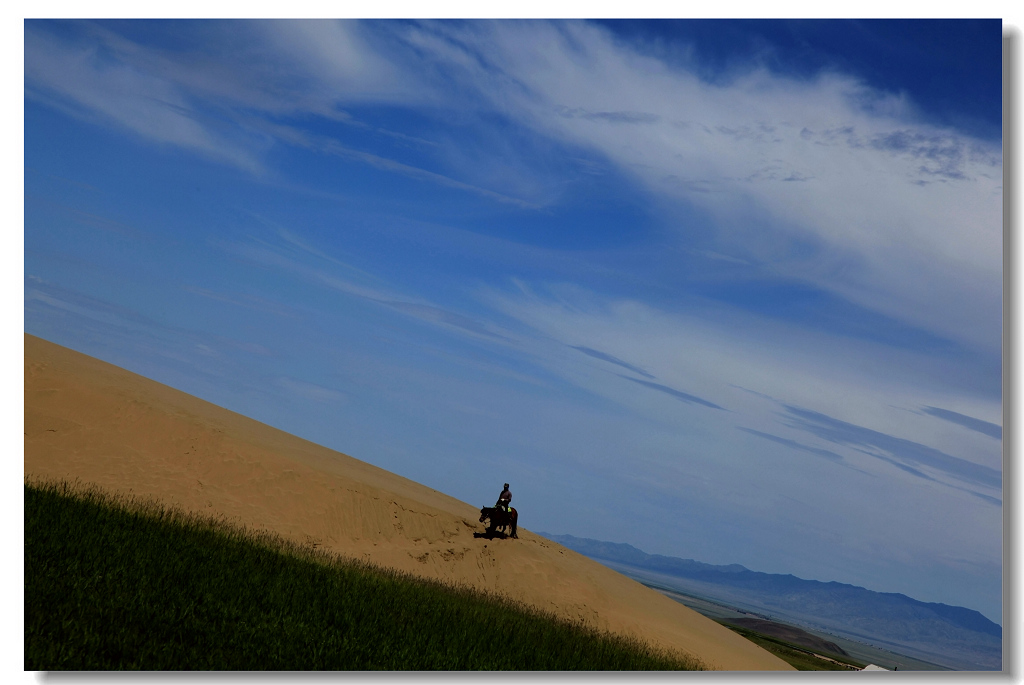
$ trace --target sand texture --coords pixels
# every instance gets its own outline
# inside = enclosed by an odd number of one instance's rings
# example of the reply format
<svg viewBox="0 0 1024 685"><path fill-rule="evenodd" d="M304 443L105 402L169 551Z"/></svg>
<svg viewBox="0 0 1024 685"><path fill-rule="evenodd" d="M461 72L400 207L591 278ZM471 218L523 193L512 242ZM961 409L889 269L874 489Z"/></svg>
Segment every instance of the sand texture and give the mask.
<svg viewBox="0 0 1024 685"><path fill-rule="evenodd" d="M637 636L649 643L695 655L711 668L730 670L793 670L787 664L738 635L674 601L549 540L520 528L518 541L473 537L484 530L476 507L366 463L283 432L119 368L25 334L25 478L65 479L166 502L185 510L206 512L246 526L263 529L340 554L423 576L500 592L526 603L607 630Z"/></svg>

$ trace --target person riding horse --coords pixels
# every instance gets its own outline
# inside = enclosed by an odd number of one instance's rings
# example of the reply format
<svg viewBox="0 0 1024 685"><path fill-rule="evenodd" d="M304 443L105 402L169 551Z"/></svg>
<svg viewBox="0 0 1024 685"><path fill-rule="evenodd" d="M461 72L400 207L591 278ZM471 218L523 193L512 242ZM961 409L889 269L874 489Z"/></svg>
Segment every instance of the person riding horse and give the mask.
<svg viewBox="0 0 1024 685"><path fill-rule="evenodd" d="M512 498L512 494L509 490L509 484L505 482L503 491L500 494L495 506L506 514L508 514L510 503Z"/></svg>
<svg viewBox="0 0 1024 685"><path fill-rule="evenodd" d="M517 538L517 523L518 515L515 509L510 506L512 495L509 489L509 484L505 482L504 487L493 509L485 507L481 509L480 522L482 523L489 518L490 524L487 531L487 535L492 536L495 530L500 528L503 536L507 528L511 529L510 537Z"/></svg>

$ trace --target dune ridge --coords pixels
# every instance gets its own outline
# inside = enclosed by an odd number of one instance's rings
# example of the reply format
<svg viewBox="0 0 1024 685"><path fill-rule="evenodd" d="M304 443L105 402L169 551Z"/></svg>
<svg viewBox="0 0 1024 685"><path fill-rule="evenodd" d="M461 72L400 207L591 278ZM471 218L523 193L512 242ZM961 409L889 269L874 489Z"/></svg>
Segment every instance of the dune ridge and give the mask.
<svg viewBox="0 0 1024 685"><path fill-rule="evenodd" d="M718 624L652 590L554 542L521 528L519 540L489 540L472 535L483 530L476 507L354 458L310 442L88 356L25 333L25 478L64 479L158 500L191 511L221 516L236 524L272 531L289 539L421 576L498 592L534 607L605 630L638 637L658 647L685 652L720 670L793 670L788 664Z"/></svg>

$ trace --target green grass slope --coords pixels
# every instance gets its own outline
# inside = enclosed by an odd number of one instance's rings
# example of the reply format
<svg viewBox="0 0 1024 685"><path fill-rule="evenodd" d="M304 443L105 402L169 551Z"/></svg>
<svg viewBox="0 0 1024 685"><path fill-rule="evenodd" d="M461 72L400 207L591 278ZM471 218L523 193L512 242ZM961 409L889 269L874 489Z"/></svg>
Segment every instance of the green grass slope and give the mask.
<svg viewBox="0 0 1024 685"><path fill-rule="evenodd" d="M25 670L548 670L690 670L703 668L698 661L660 653L639 642L573 625L495 596L429 582L327 556L268 535L235 529L221 522L186 515L155 505L114 498L96 491L75 491L66 484L25 484Z"/></svg>
<svg viewBox="0 0 1024 685"><path fill-rule="evenodd" d="M729 621L719 620L720 623L774 654L801 671L862 670L867 664L835 654L826 654L807 649L805 646L782 639L777 636L771 635L740 626Z"/></svg>

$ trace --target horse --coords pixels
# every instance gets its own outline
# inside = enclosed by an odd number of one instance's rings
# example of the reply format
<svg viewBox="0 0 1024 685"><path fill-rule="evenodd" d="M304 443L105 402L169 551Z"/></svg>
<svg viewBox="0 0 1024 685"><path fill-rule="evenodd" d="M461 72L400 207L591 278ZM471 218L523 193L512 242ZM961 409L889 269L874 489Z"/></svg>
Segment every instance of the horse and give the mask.
<svg viewBox="0 0 1024 685"><path fill-rule="evenodd" d="M508 514L497 507L485 507L481 509L479 522L483 523L485 520L489 519L489 524L487 528L487 536L493 536L496 530L500 528L504 536L507 528L511 527L510 537L514 538L518 538L517 531L517 525L518 515L515 508L510 508Z"/></svg>

